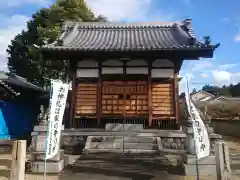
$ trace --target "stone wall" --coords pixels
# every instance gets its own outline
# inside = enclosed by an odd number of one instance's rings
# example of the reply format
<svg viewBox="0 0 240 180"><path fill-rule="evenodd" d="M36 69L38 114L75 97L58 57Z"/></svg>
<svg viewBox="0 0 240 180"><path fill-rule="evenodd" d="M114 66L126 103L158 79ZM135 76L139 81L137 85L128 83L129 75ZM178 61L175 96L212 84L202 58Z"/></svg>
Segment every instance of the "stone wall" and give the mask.
<svg viewBox="0 0 240 180"><path fill-rule="evenodd" d="M212 122L211 123L214 130L214 133L222 135L233 136L240 136L240 120L222 120L224 119L219 120L214 119L210 121Z"/></svg>
<svg viewBox="0 0 240 180"><path fill-rule="evenodd" d="M161 152L161 151L172 152L185 152L186 146L186 134L182 133L170 133L166 136L165 133L160 133L162 135L155 136L159 133L149 133L149 137L155 137L157 141L158 150ZM67 132L66 134L66 131L62 134L63 138L63 147L65 154L81 154L85 146L88 135L83 135ZM214 153L214 146L215 142L219 141L222 137L217 134L213 134L213 133L209 135L209 136L211 144L211 152ZM99 138L101 137L100 135ZM135 137L137 136L132 136Z"/></svg>

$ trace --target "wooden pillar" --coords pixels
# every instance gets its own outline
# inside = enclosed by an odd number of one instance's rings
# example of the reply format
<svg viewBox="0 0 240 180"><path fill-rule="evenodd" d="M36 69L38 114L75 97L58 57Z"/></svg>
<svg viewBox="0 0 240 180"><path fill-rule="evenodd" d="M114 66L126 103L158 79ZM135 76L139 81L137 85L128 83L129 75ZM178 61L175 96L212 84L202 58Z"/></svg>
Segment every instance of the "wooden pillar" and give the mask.
<svg viewBox="0 0 240 180"><path fill-rule="evenodd" d="M126 92L126 87L123 87L123 118L124 116L123 120L123 124L125 124L126 112L126 96L127 90ZM123 61L123 76L124 78L122 79L125 79L127 75L127 64L126 66L127 62L128 61ZM124 151L124 148L123 149Z"/></svg>
<svg viewBox="0 0 240 180"><path fill-rule="evenodd" d="M149 126L153 125L152 124L153 115L151 114L153 113L152 110L152 79L151 75L152 69L152 60L150 61L148 61L148 111L149 117L148 115L149 122Z"/></svg>
<svg viewBox="0 0 240 180"><path fill-rule="evenodd" d="M179 101L178 96L179 96L178 92L179 94L178 79L178 72L174 72L176 71L174 69L173 84L173 102L174 110L176 121L176 123L179 123L179 116L180 118L179 109Z"/></svg>
<svg viewBox="0 0 240 180"><path fill-rule="evenodd" d="M180 109L179 94L179 81L178 77L179 73L176 73L178 74L174 74L176 75L175 79L176 83L175 84L176 98L176 116L177 114L176 119L179 124L180 120Z"/></svg>
<svg viewBox="0 0 240 180"><path fill-rule="evenodd" d="M98 75L97 90L97 99L96 104L97 102L97 118L98 124L100 124L102 108L102 63L100 60L98 63Z"/></svg>
<svg viewBox="0 0 240 180"><path fill-rule="evenodd" d="M173 89L174 105L173 103L174 107L174 111L177 125L178 124L180 123L180 118L179 101L179 86L178 77L179 71L182 65L183 61L184 60L179 59L175 59L172 61L174 64L174 68L173 85Z"/></svg>
<svg viewBox="0 0 240 180"><path fill-rule="evenodd" d="M71 66L72 82L72 90L71 99L70 114L70 119L69 128L74 128L74 123L75 109L76 93L76 72L77 74L76 70L77 72L76 66L76 62L72 63L71 62Z"/></svg>
<svg viewBox="0 0 240 180"><path fill-rule="evenodd" d="M215 147L215 156L216 164L217 180L228 180L232 179L231 174L232 174L230 164L229 153L227 144L223 142L216 142Z"/></svg>
<svg viewBox="0 0 240 180"><path fill-rule="evenodd" d="M10 179L13 180L24 180L25 178L25 171L26 153L26 140L16 140L18 141L14 141L12 146L12 163Z"/></svg>

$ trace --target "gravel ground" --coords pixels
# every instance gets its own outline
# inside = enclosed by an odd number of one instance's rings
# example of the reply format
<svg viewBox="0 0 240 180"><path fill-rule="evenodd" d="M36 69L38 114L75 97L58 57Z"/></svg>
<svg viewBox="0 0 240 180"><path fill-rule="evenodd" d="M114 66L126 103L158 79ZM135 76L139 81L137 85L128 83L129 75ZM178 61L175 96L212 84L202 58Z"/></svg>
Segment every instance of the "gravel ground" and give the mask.
<svg viewBox="0 0 240 180"><path fill-rule="evenodd" d="M176 175L170 173L166 170L159 170L155 167L150 166L145 164L139 164L132 166L131 163L122 164L122 166L114 167L113 164L98 160L87 161L86 164L83 159L77 168L68 168L64 170L65 171L58 175L47 176L46 180L77 180L81 179L82 180L139 180L137 179L146 180L191 180L195 180L195 177L187 177ZM0 151L0 180L7 180L9 179L11 163L11 156L10 152L6 153ZM224 139L228 144L230 153L232 154L231 156L235 157L240 156L240 138L224 137ZM240 180L240 165L233 166L233 180ZM43 175L26 174L25 180L43 180ZM216 178L208 176L210 177L201 177L200 180L213 180ZM100 168L101 165L101 170L99 170Z"/></svg>

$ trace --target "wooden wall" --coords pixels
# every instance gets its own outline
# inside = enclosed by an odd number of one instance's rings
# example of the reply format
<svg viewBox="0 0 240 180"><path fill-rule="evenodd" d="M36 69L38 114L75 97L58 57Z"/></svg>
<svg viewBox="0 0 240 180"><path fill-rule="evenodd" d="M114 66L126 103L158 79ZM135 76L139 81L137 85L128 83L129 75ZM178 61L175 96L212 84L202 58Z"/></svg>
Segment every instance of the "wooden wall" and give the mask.
<svg viewBox="0 0 240 180"><path fill-rule="evenodd" d="M95 117L99 119L108 116L148 116L150 122L154 119L158 119L172 117L176 116L176 107L174 85L174 63L168 60L156 60L152 62L151 66L149 66L147 61L141 60L131 60L126 62L118 60L108 60L101 62L102 63L92 60L84 60L77 63L76 75L76 79L78 79L75 90L74 117L89 116ZM123 80L120 78L104 78L107 77L112 77L115 76L119 77L136 76L141 79L135 78L136 79ZM89 79L94 79L94 82L90 82ZM144 78L140 78L141 74Z"/></svg>
<svg viewBox="0 0 240 180"><path fill-rule="evenodd" d="M76 97L75 110L76 116L87 115L97 116L97 103L101 103L101 114L103 115L137 116L146 115L148 114L148 90L147 81L104 81L102 84L102 89L101 102L97 102L97 83L78 83L76 90ZM174 115L173 107L172 88L172 83L160 83L154 82L152 85L152 111L153 117L166 117Z"/></svg>
<svg viewBox="0 0 240 180"><path fill-rule="evenodd" d="M102 114L104 115L115 114L126 115L124 116L139 115L148 114L148 95L147 82L145 81L105 81L104 83L103 81L102 92Z"/></svg>
<svg viewBox="0 0 240 180"><path fill-rule="evenodd" d="M153 116L172 116L174 115L173 108L172 86L172 84L170 83L161 83L153 82L152 85L152 112Z"/></svg>
<svg viewBox="0 0 240 180"><path fill-rule="evenodd" d="M78 84L77 85L76 91L75 110L75 114L76 116L85 115L96 115L97 113L97 85L95 82L94 84L90 83L80 83Z"/></svg>

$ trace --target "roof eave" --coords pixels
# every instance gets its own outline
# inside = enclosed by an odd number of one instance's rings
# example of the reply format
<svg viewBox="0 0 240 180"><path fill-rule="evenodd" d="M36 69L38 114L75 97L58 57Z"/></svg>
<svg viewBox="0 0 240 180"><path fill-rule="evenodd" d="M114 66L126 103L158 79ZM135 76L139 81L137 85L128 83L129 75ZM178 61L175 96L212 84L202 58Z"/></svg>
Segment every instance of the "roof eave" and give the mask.
<svg viewBox="0 0 240 180"><path fill-rule="evenodd" d="M14 90L9 86L7 84L0 80L0 86L4 88L8 94L12 97L16 97L20 95L20 93L15 91L16 90Z"/></svg>
<svg viewBox="0 0 240 180"><path fill-rule="evenodd" d="M38 49L42 52L79 52L151 52L168 51L207 51L211 50L213 51L217 48L218 48L220 44L216 44L218 45L211 45L204 47L193 47L175 48L171 48L153 49L150 50L146 49L140 49L136 50L132 49L121 50L117 49L86 49L74 48L64 47L56 46L58 47L48 46L40 46L34 45L34 47Z"/></svg>

